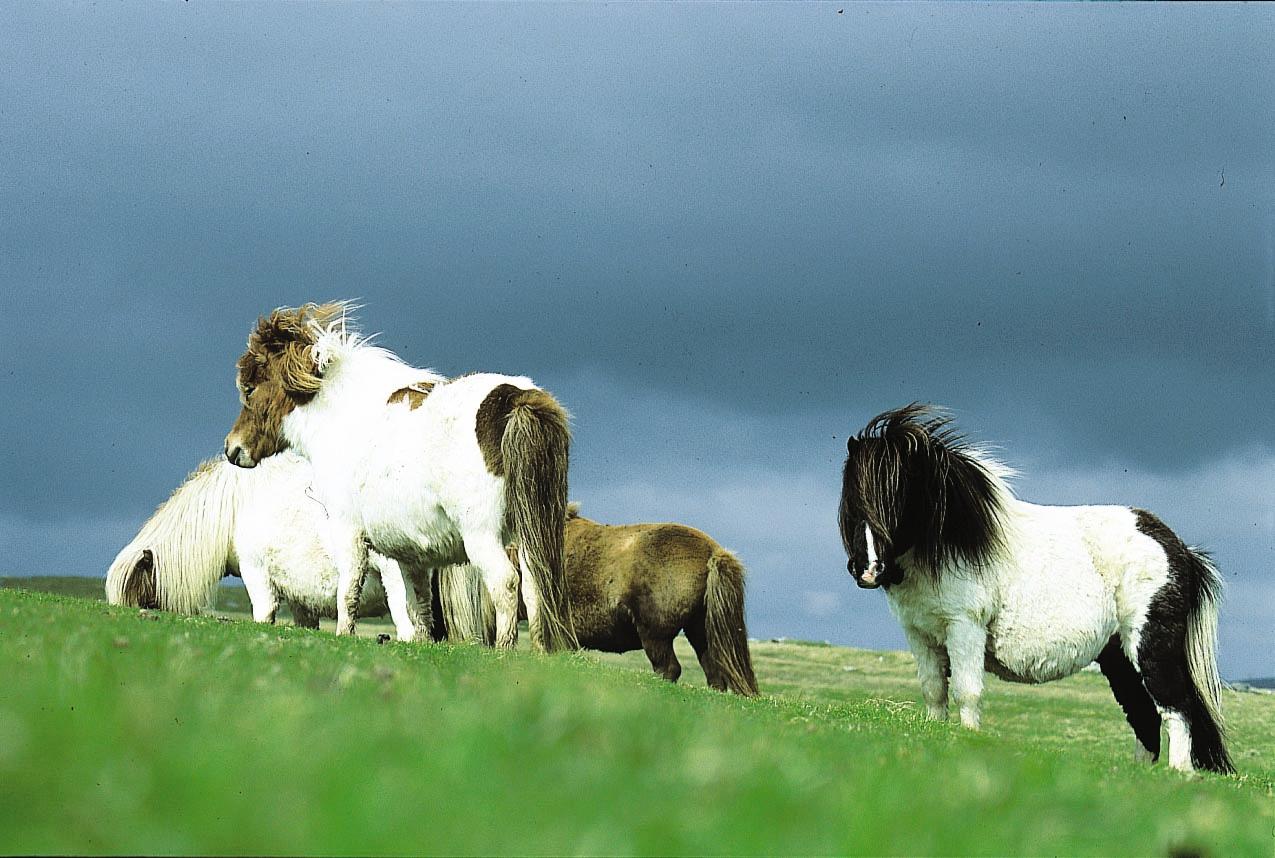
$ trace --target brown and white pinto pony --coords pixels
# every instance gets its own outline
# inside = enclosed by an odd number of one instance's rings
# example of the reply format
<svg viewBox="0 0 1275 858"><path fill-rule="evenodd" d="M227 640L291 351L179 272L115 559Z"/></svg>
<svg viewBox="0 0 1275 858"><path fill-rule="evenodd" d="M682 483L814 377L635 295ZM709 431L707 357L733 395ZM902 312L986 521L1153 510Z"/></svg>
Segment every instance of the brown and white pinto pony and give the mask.
<svg viewBox="0 0 1275 858"><path fill-rule="evenodd" d="M373 346L346 326L348 303L281 308L258 320L237 367L242 410L225 442L226 459L246 469L288 447L311 461L315 493L326 509L330 528L327 541L339 573L337 634L351 634L370 547L398 562L408 574L468 561L479 569L495 608L498 646L513 647L516 641L520 579L533 645L547 651L577 646L563 579L563 531L565 525L570 434L566 412L553 397L525 378L480 373L449 380L428 370L411 367L390 352ZM519 544L518 567L511 563L504 546Z"/></svg>
<svg viewBox="0 0 1275 858"><path fill-rule="evenodd" d="M682 672L672 644L682 630L696 652L710 688L751 696L759 693L751 662L744 612L744 568L737 558L701 531L675 523L605 525L580 516L578 503L569 505L565 537L565 571L577 637L582 648L619 653L642 648L656 673L675 683ZM484 634L473 618L484 610L473 606L476 580L461 566L439 571L439 597L434 600L436 616L440 616L450 638L490 640L490 605L486 607L488 633Z"/></svg>

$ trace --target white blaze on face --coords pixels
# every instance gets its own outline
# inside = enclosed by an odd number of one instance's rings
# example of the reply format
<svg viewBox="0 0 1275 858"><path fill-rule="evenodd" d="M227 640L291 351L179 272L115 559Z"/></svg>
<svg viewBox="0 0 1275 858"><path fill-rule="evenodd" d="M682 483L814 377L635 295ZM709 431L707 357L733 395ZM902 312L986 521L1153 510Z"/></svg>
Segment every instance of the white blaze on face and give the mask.
<svg viewBox="0 0 1275 858"><path fill-rule="evenodd" d="M865 523L865 534L867 551L868 565L869 570L876 565L878 559L875 550L873 537L869 525Z"/></svg>

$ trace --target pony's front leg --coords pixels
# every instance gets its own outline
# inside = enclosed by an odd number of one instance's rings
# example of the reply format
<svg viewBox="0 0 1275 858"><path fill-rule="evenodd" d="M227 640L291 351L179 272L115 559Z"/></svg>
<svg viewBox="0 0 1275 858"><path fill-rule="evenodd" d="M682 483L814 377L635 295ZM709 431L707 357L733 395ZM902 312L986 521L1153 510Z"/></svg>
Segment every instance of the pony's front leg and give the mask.
<svg viewBox="0 0 1275 858"><path fill-rule="evenodd" d="M948 680L947 676L948 658L942 647L934 644L915 629L905 627L904 630L917 664L917 672L928 717L934 720L945 721L948 716Z"/></svg>
<svg viewBox="0 0 1275 858"><path fill-rule="evenodd" d="M336 635L353 635L355 630L355 620L366 573L368 554L367 545L362 532L351 532L333 540L332 548L333 560L338 571Z"/></svg>
<svg viewBox="0 0 1275 858"><path fill-rule="evenodd" d="M247 562L241 559L240 564L240 575L250 600L254 621L274 624L278 608L278 599L264 569L254 562Z"/></svg>
<svg viewBox="0 0 1275 858"><path fill-rule="evenodd" d="M958 709L962 725L969 729L978 730L980 726L979 706L983 685L986 651L987 629L969 618L956 618L949 623L946 644L951 674L950 681L951 694Z"/></svg>
<svg viewBox="0 0 1275 858"><path fill-rule="evenodd" d="M422 594L405 573L400 564L388 558L380 558L378 565L391 617L395 626L399 641L429 641L429 628L427 620L430 591L427 583ZM424 575L417 573L414 577L419 581L422 577L428 582L428 569Z"/></svg>

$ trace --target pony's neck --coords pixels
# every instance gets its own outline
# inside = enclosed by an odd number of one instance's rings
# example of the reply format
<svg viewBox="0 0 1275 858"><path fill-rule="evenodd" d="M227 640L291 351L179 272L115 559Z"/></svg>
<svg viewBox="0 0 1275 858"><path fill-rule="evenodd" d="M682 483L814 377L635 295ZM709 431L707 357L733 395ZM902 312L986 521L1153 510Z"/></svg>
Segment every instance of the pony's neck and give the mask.
<svg viewBox="0 0 1275 858"><path fill-rule="evenodd" d="M1006 546L1006 528L1011 511L1017 502L1006 480L1011 471L979 450L959 449L947 452L947 460L927 464L925 475L914 485L909 508L907 529L913 534L910 562L903 565L938 575L943 567L967 567L975 569L993 560ZM944 474L938 483L926 483L936 472Z"/></svg>
<svg viewBox="0 0 1275 858"><path fill-rule="evenodd" d="M378 429L385 415L389 397L395 390L424 381L442 382L442 377L431 371L409 366L387 351L367 345L357 344L330 351L323 369L323 381L316 395L285 418L283 428L285 438L294 450L317 464L336 451L348 456L349 448L364 445Z"/></svg>

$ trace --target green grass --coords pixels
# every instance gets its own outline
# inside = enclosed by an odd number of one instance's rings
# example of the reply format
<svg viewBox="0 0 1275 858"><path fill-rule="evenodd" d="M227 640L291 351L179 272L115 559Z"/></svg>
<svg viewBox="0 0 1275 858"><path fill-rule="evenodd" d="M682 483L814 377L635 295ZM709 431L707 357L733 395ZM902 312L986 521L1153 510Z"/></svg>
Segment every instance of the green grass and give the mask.
<svg viewBox="0 0 1275 858"><path fill-rule="evenodd" d="M1275 701L1270 696L1227 693L1240 778L1192 777L1132 763L1131 739L1100 677L1086 675L1030 690L989 680L982 735L922 719L908 656L820 646L758 643L754 652L765 697L751 701L706 690L690 656L682 684L673 687L650 674L640 656L557 655L336 638L324 632L109 607L97 600L0 589L0 853L217 853L1154 854L1271 855L1275 845Z"/></svg>

